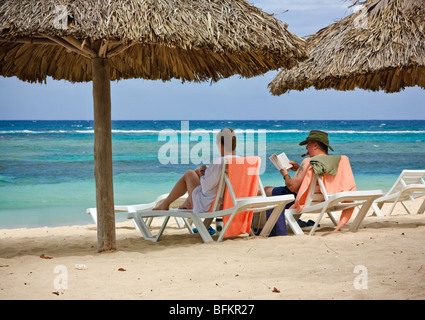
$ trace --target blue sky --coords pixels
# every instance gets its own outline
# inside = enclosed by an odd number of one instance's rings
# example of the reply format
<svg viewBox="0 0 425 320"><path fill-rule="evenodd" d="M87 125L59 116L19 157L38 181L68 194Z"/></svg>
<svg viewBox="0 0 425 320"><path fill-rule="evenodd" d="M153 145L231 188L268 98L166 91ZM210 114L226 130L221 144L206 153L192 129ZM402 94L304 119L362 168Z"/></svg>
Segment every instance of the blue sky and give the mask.
<svg viewBox="0 0 425 320"><path fill-rule="evenodd" d="M112 120L149 120L244 119L307 119L425 119L425 90L417 87L407 88L399 93L389 94L359 90L344 92L332 90L322 90L308 89L301 92L293 91L277 97L270 94L267 87L278 72L272 71L262 76L246 79L236 76L213 83L182 83L177 80L167 82L136 79L111 82L112 108ZM80 120L93 119L92 95L92 83L73 84L66 81L55 81L48 77L47 84L29 84L14 78L0 78L0 120ZM289 24L289 30L300 36L307 36L351 13L352 9L348 8L350 2L341 0L302 0L298 1L282 0L251 0L250 2L267 12L276 14L277 18Z"/></svg>

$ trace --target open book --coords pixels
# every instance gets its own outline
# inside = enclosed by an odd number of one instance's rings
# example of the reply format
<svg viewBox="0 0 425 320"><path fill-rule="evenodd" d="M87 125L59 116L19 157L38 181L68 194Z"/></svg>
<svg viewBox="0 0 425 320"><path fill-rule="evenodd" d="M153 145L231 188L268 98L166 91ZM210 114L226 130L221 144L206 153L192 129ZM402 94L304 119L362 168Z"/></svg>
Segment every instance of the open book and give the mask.
<svg viewBox="0 0 425 320"><path fill-rule="evenodd" d="M288 169L292 167L292 164L289 163L289 159L288 158L284 152L282 152L282 153L278 155L274 154L269 157L269 158L274 165L275 165L278 170L280 170L284 168Z"/></svg>

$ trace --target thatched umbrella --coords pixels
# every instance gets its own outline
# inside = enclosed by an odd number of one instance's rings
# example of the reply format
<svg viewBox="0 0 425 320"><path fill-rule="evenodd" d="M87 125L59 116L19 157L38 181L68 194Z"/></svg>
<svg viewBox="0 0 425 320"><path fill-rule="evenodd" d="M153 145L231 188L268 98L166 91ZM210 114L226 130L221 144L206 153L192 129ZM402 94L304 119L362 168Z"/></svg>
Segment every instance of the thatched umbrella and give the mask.
<svg viewBox="0 0 425 320"><path fill-rule="evenodd" d="M406 87L417 85L425 89L425 0L368 0L363 8L341 20L319 31L307 39L309 58L290 71L282 70L269 85L270 90L273 95L280 95L289 90L297 90L301 91L312 86L318 89L352 90L359 88L375 91L382 90L388 93L398 92Z"/></svg>
<svg viewBox="0 0 425 320"><path fill-rule="evenodd" d="M74 0L46 0L42 1L28 0L0 0L0 74L6 77L16 76L22 80L32 82L45 82L47 76L77 82L93 81L94 121L94 153L97 209L98 213L98 251L115 249L115 224L113 194L111 133L111 113L110 80L136 78L168 80L175 78L185 81L215 81L237 74L246 77L252 77L274 69L293 66L297 60L306 59L305 41L289 32L277 19L242 0Z"/></svg>

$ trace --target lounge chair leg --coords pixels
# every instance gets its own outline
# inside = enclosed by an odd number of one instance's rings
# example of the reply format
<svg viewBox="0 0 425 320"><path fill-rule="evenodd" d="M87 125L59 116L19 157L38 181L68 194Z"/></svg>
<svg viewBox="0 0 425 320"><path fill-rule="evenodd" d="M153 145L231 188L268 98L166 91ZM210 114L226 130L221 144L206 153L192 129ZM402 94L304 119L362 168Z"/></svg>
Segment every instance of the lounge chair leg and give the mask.
<svg viewBox="0 0 425 320"><path fill-rule="evenodd" d="M401 203L408 214L411 214L410 210L409 210L403 201L401 201Z"/></svg>
<svg viewBox="0 0 425 320"><path fill-rule="evenodd" d="M424 201L422 203L421 207L418 209L417 214L423 214L425 210L425 198Z"/></svg>
<svg viewBox="0 0 425 320"><path fill-rule="evenodd" d="M294 214L296 214L296 210L294 209L286 209L285 212L285 217L286 221L291 229L295 235L304 235L304 232L303 232L298 224L297 219L295 219Z"/></svg>
<svg viewBox="0 0 425 320"><path fill-rule="evenodd" d="M151 233L144 219L139 217L140 216L136 215L129 214L130 217L138 228L139 230L142 234L143 238L147 239L152 241L153 238Z"/></svg>
<svg viewBox="0 0 425 320"><path fill-rule="evenodd" d="M175 220L178 227L179 229L180 227L180 229L184 227L184 224L182 224L179 217L174 217Z"/></svg>
<svg viewBox="0 0 425 320"><path fill-rule="evenodd" d="M149 219L144 218L137 214L137 210L133 212L129 212L127 216L128 219L132 219L137 229L141 232L144 239L147 240L154 242L157 242L160 238L165 228L168 223L170 217L165 215L163 223L157 235L153 236L148 227L147 222L149 223Z"/></svg>
<svg viewBox="0 0 425 320"><path fill-rule="evenodd" d="M140 229L138 225L137 224L134 219L131 219L133 223L135 229L139 231L140 231Z"/></svg>
<svg viewBox="0 0 425 320"><path fill-rule="evenodd" d="M163 233L165 229L165 228L167 225L170 218L170 216L166 216L168 217L165 217L164 221L159 231L158 232L157 236L155 238L154 237L152 241L155 242L159 241L159 240Z"/></svg>
<svg viewBox="0 0 425 320"><path fill-rule="evenodd" d="M267 220L260 234L261 237L268 237L270 234L278 219L284 208L284 205L280 205L276 206Z"/></svg>
<svg viewBox="0 0 425 320"><path fill-rule="evenodd" d="M199 234L205 243L212 242L213 240L207 229L204 224L201 218L195 213L191 215L191 218L196 227L197 227L198 231Z"/></svg>
<svg viewBox="0 0 425 320"><path fill-rule="evenodd" d="M186 227L191 234L194 233L191 225L187 218L182 218Z"/></svg>
<svg viewBox="0 0 425 320"><path fill-rule="evenodd" d="M325 207L319 215L315 222L315 223L310 231L309 235L312 236L314 235L315 231L317 228L325 212L325 208L326 209Z"/></svg>
<svg viewBox="0 0 425 320"><path fill-rule="evenodd" d="M349 230L352 231L357 231L360 225L364 219L368 211L367 208L371 207L370 206L370 202L374 200L370 200L368 201L363 203L355 219L351 225Z"/></svg>
<svg viewBox="0 0 425 320"><path fill-rule="evenodd" d="M87 210L87 214L88 212L91 216L96 226L97 224L97 209L95 208L90 208Z"/></svg>
<svg viewBox="0 0 425 320"><path fill-rule="evenodd" d="M375 201L371 206L375 215L378 216L383 216L382 212L381 212L380 208L382 208L382 205L380 206L377 205Z"/></svg>
<svg viewBox="0 0 425 320"><path fill-rule="evenodd" d="M398 202L399 202L401 195L401 193L400 193L393 203L389 212L388 211L388 216L390 216L394 209L397 203Z"/></svg>
<svg viewBox="0 0 425 320"><path fill-rule="evenodd" d="M231 223L236 213L234 209L233 212L229 217L229 218L225 224L224 223L224 227L219 236L217 240L217 242L221 242L222 240L223 239L228 227Z"/></svg>
<svg viewBox="0 0 425 320"><path fill-rule="evenodd" d="M328 212L328 215L331 220L335 226L338 226L338 223L334 216L332 212Z"/></svg>

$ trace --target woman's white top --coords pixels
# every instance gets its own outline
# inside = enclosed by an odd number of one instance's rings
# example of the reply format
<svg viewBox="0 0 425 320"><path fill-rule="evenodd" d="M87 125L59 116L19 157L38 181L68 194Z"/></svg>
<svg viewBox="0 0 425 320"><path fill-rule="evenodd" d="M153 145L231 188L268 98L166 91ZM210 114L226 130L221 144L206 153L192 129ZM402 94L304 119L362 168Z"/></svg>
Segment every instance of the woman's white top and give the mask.
<svg viewBox="0 0 425 320"><path fill-rule="evenodd" d="M211 205L215 198L219 182L221 177L222 167L225 158L232 157L236 157L232 155L216 158L213 161L208 167L205 172L204 176L201 176L200 181L200 185L195 188L192 193L193 211L196 213L209 212Z"/></svg>

